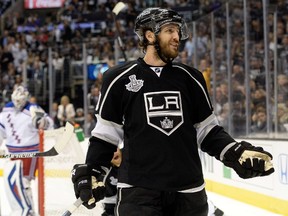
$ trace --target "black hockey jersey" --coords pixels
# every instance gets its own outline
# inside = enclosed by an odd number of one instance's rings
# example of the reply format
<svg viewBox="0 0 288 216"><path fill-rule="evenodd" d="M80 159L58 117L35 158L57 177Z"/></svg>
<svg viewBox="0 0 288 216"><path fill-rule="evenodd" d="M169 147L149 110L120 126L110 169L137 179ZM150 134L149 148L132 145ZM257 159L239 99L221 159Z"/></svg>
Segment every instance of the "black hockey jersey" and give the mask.
<svg viewBox="0 0 288 216"><path fill-rule="evenodd" d="M97 124L92 132L93 140L90 145L87 155L86 162L91 164L103 162L102 152L107 154L109 143L118 146L122 141L124 142L123 155L118 178L119 182L147 188L170 191L176 191L200 187L204 185L201 163L198 154L198 147L219 159L222 150L229 144L236 141L218 125L207 91L205 81L201 72L182 63L170 63L163 67L160 77L141 59L113 67L105 72L101 94L96 110ZM101 143L101 148L97 148Z"/></svg>

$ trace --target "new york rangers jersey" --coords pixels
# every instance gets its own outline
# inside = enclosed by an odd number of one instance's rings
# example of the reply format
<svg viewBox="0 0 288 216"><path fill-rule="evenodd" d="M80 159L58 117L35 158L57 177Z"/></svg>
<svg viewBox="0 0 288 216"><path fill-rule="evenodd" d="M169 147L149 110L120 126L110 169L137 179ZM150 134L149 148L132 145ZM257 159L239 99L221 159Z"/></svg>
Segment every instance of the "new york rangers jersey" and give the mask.
<svg viewBox="0 0 288 216"><path fill-rule="evenodd" d="M9 101L5 106L0 114L0 139L6 139L6 146L9 152L13 153L22 152L27 152L38 151L39 143L39 134L38 130L32 122L32 118L30 110L33 107L39 109L38 105L27 102L25 106L22 111L16 111L13 103ZM49 120L51 125L53 125L52 119L47 117Z"/></svg>
<svg viewBox="0 0 288 216"><path fill-rule="evenodd" d="M201 164L198 152L198 148L219 159L223 149L235 140L219 126L210 101L205 82L202 73L192 67L179 63L169 63L160 69L146 64L142 58L123 64L110 69L104 73L104 79L99 102L96 108L97 123L93 131L86 160L87 164L95 164L103 162L103 155L109 151L108 143L118 146L123 140L124 144L122 161L119 171L118 181L120 186L130 185L160 190L173 191L201 191L204 187L204 183ZM156 75L161 70L161 74Z"/></svg>

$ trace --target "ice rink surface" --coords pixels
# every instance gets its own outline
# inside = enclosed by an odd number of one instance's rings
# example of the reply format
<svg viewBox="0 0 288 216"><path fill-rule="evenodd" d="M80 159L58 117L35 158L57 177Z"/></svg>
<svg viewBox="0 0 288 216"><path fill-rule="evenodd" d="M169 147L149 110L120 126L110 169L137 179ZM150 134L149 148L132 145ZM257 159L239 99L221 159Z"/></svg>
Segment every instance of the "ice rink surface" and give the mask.
<svg viewBox="0 0 288 216"><path fill-rule="evenodd" d="M225 212L224 216L281 216L278 214L276 214L257 207L246 204L240 202L217 194L212 192L207 191L208 196L211 201L219 208ZM51 193L49 196L49 199L45 207L49 210L48 216L60 216L64 213L63 209L64 209L70 205L75 201L74 193L70 181L61 183L59 181L55 182L51 181L50 183L49 189ZM5 197L3 185L3 178L0 178L0 182L1 186L0 188L1 204L1 216L9 216L10 211L10 207ZM91 211L86 210L86 208L82 206L74 215L77 216L91 215L92 216L101 216L102 206L100 202L95 209Z"/></svg>
<svg viewBox="0 0 288 216"><path fill-rule="evenodd" d="M214 205L221 209L225 213L224 216L280 216L279 214L273 213L263 209L250 205L228 198L212 192L207 191L208 196L210 200L214 203Z"/></svg>

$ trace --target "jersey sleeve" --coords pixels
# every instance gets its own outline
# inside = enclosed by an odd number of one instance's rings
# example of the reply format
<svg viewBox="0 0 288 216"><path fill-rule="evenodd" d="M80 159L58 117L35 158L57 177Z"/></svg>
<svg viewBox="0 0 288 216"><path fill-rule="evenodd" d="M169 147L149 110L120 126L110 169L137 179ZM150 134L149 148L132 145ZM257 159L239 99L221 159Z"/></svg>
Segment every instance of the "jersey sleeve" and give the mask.
<svg viewBox="0 0 288 216"><path fill-rule="evenodd" d="M86 157L86 163L93 166L103 166L108 167L111 165L111 161L113 157L115 151L117 151L117 147L108 143L105 141L100 139L93 136L89 139L89 145Z"/></svg>
<svg viewBox="0 0 288 216"><path fill-rule="evenodd" d="M112 144L118 146L122 142L123 138L123 113L122 108L123 88L121 84L121 75L118 74L118 71L112 70L113 71L108 71L104 73L103 80L103 84L101 90L99 101L96 108L96 114L97 122L95 127L92 132L93 136Z"/></svg>
<svg viewBox="0 0 288 216"><path fill-rule="evenodd" d="M101 88L100 97L98 103L96 107L96 114L97 122L94 129L92 130L88 152L87 151L86 163L91 164L106 165L110 164L114 153L117 149L117 147L123 140L123 113L122 108L123 88L123 84L121 80L121 72L126 69L115 67L105 72L103 76L103 83Z"/></svg>
<svg viewBox="0 0 288 216"><path fill-rule="evenodd" d="M202 73L196 70L194 76L199 85L198 86L198 93L200 94L197 98L198 105L197 112L197 116L198 122L194 126L196 130L197 134L197 141L199 148L203 151L208 153L209 155L214 156L219 160L221 152L225 149L225 147L234 142L236 142L223 128L219 123L215 114L214 113L213 108L207 89L206 83Z"/></svg>

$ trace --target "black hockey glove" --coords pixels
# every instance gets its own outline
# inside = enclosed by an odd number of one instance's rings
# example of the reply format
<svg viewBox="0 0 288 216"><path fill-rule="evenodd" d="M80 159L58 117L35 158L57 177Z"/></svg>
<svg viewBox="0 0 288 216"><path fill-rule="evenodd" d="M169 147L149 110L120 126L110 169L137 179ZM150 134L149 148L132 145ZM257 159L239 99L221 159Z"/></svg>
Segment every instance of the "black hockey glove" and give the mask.
<svg viewBox="0 0 288 216"><path fill-rule="evenodd" d="M103 199L106 195L104 183L105 176L109 173L109 169L106 167L92 167L86 164L77 164L73 166L72 175L72 181L74 185L74 190L76 198L80 197L83 202L83 204L86 208L91 209L95 207L97 202Z"/></svg>
<svg viewBox="0 0 288 216"><path fill-rule="evenodd" d="M240 141L242 142L237 143L227 150L225 154L222 162L227 166L233 168L238 175L243 179L252 178L258 176L264 176L269 175L274 172L273 165L271 161L273 157L269 152L264 151L262 147L256 147L245 141Z"/></svg>

